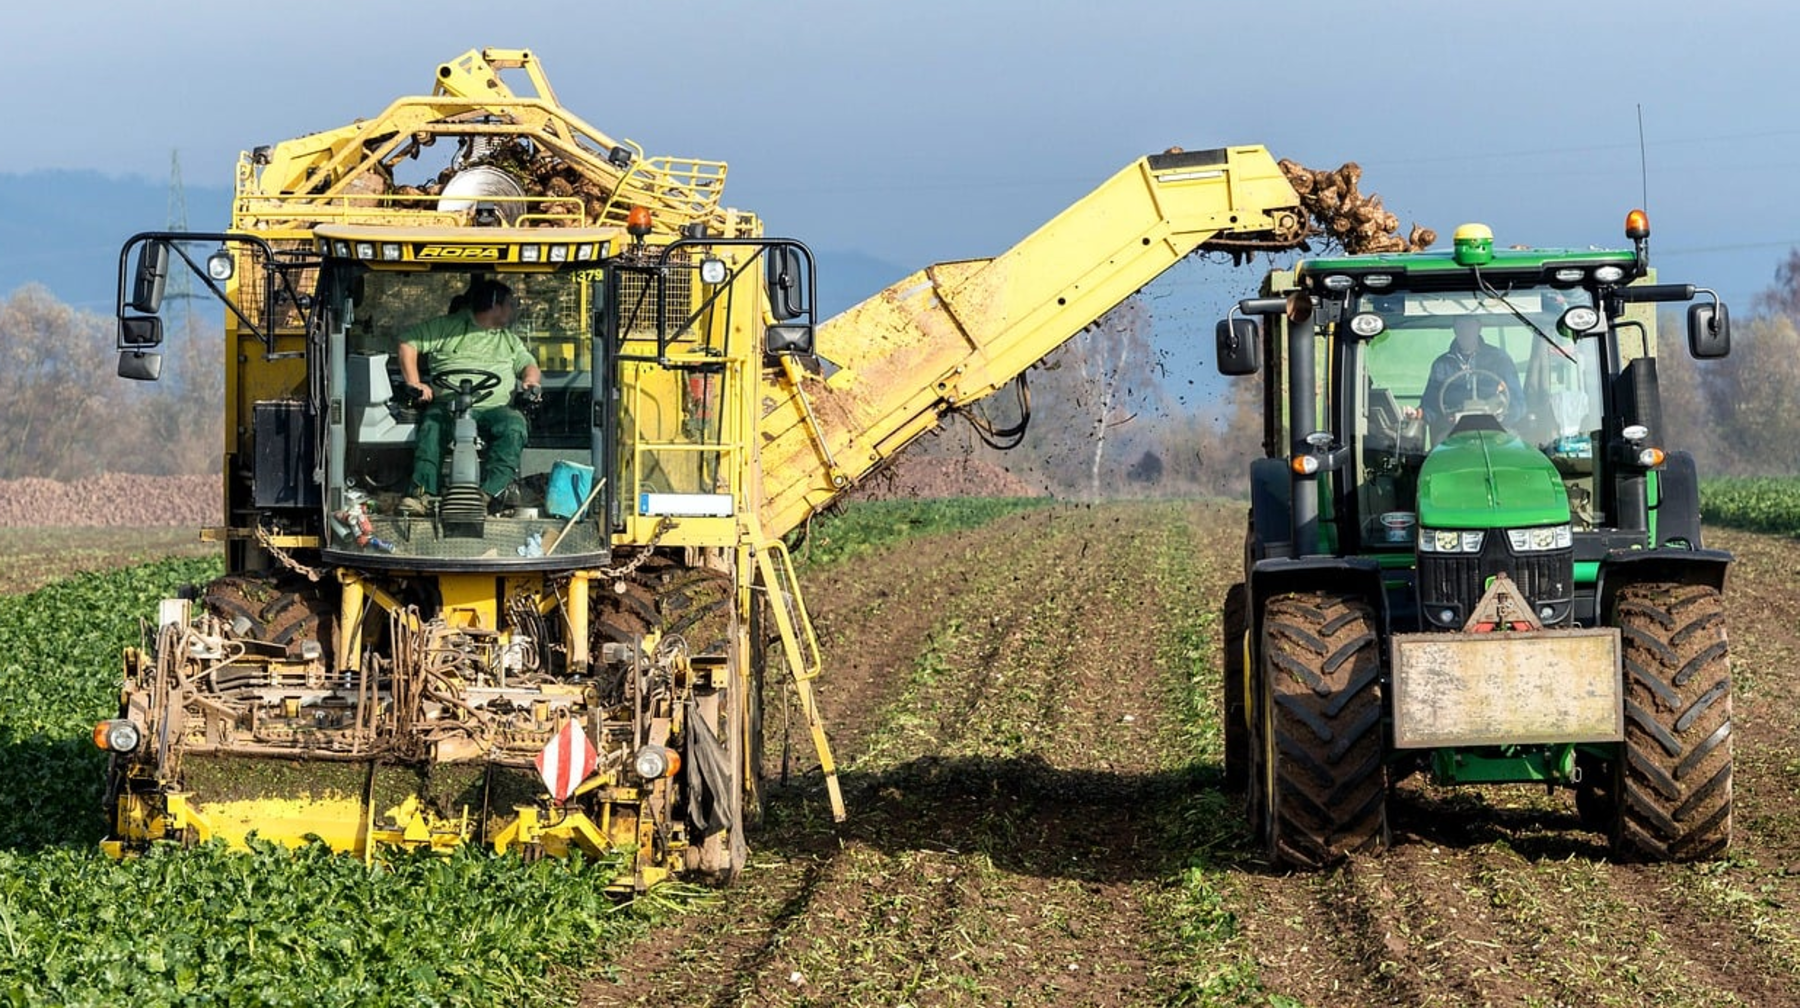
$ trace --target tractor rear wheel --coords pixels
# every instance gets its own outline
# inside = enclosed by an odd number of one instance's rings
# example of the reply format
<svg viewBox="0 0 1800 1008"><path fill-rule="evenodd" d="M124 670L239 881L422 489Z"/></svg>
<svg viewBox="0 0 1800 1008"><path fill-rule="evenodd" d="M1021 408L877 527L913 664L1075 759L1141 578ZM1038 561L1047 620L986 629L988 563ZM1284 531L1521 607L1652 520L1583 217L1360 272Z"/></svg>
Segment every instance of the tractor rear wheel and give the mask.
<svg viewBox="0 0 1800 1008"><path fill-rule="evenodd" d="M1616 855L1647 861L1693 861L1718 855L1730 845L1732 825L1732 702L1723 600L1717 589L1700 585L1645 583L1620 588L1613 607L1614 621L1621 631L1625 695L1625 736L1622 757L1617 763L1616 810L1611 839Z"/></svg>
<svg viewBox="0 0 1800 1008"><path fill-rule="evenodd" d="M1248 599L1246 585L1240 582L1229 589L1223 602L1221 625L1222 646L1223 742L1223 785L1228 790L1243 790L1250 776L1250 733L1246 708L1244 640L1248 625Z"/></svg>
<svg viewBox="0 0 1800 1008"><path fill-rule="evenodd" d="M1270 598L1264 612L1257 704L1261 738L1263 803L1261 837L1273 862L1307 870L1325 868L1352 853L1380 851L1388 842L1382 710L1379 623L1374 610L1361 596L1303 592Z"/></svg>

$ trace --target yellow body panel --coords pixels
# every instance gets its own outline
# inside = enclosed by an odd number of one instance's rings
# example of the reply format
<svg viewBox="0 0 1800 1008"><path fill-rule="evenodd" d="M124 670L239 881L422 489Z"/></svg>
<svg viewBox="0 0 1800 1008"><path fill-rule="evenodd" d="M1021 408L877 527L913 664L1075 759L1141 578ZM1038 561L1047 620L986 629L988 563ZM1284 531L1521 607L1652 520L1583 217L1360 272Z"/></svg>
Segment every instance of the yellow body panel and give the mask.
<svg viewBox="0 0 1800 1008"><path fill-rule="evenodd" d="M786 534L916 437L936 427L942 412L974 402L1000 388L1185 256L1200 248L1286 247L1299 239L1303 221L1298 198L1267 150L1253 146L1139 159L997 258L940 263L913 274L820 326L817 348L837 369L824 379L789 368L764 406L761 422L762 529L769 538Z"/></svg>

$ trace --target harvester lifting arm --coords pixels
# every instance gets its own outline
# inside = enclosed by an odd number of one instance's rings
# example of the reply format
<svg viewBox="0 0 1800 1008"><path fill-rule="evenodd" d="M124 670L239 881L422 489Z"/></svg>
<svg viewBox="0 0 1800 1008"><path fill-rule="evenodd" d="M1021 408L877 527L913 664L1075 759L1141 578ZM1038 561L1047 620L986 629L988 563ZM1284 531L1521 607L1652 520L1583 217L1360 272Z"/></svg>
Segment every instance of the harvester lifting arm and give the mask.
<svg viewBox="0 0 1800 1008"><path fill-rule="evenodd" d="M837 370L822 379L788 367L772 378L779 393L766 400L761 421L764 534L772 539L791 531L918 436L935 428L945 411L966 407L1005 385L1194 250L1289 249L1302 239L1307 221L1299 198L1274 159L1260 146L1149 155L1133 163L997 258L940 263L908 277L820 326L816 345Z"/></svg>

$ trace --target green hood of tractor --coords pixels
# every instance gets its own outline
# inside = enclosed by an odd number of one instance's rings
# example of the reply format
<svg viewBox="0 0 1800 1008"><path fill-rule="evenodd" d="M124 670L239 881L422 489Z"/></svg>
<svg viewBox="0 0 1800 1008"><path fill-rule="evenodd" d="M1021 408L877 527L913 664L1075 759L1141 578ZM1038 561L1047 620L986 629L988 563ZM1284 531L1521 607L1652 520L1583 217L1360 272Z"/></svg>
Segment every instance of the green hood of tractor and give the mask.
<svg viewBox="0 0 1800 1008"><path fill-rule="evenodd" d="M1422 528L1511 528L1561 524L1570 520L1566 490L1555 467L1541 451L1501 429L1479 429L1454 432L1429 454L1419 473L1418 522Z"/></svg>

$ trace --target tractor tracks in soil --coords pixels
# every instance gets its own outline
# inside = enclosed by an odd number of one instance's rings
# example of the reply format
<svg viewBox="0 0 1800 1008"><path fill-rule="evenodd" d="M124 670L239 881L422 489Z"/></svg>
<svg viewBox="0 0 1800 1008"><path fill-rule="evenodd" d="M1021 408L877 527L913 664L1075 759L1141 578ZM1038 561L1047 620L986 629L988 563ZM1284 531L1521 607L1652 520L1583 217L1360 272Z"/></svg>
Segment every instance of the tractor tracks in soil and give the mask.
<svg viewBox="0 0 1800 1008"><path fill-rule="evenodd" d="M627 947L605 950L610 976L586 984L587 1005L1123 1005L1237 1003L1295 1005L1800 1005L1800 753L1792 711L1800 689L1800 623L1789 586L1800 569L1800 542L1728 532L1708 540L1739 555L1726 591L1737 708L1736 845L1728 858L1702 865L1622 865L1608 862L1604 837L1581 830L1571 800L1527 788L1440 790L1410 779L1393 796L1393 849L1314 875L1270 871L1257 859L1231 800L1219 797L1217 727L1184 734L1180 686L1192 680L1209 692L1198 717L1217 719L1218 605L1241 565L1241 504L1055 505L1009 516L982 528L920 539L802 577L827 653L821 699L850 803L850 822L831 825L802 725L793 724L794 782L776 787L744 877L715 910L684 915ZM1196 890L1215 902L1205 938L1191 934ZM780 713L770 712L771 767L783 749Z"/></svg>

